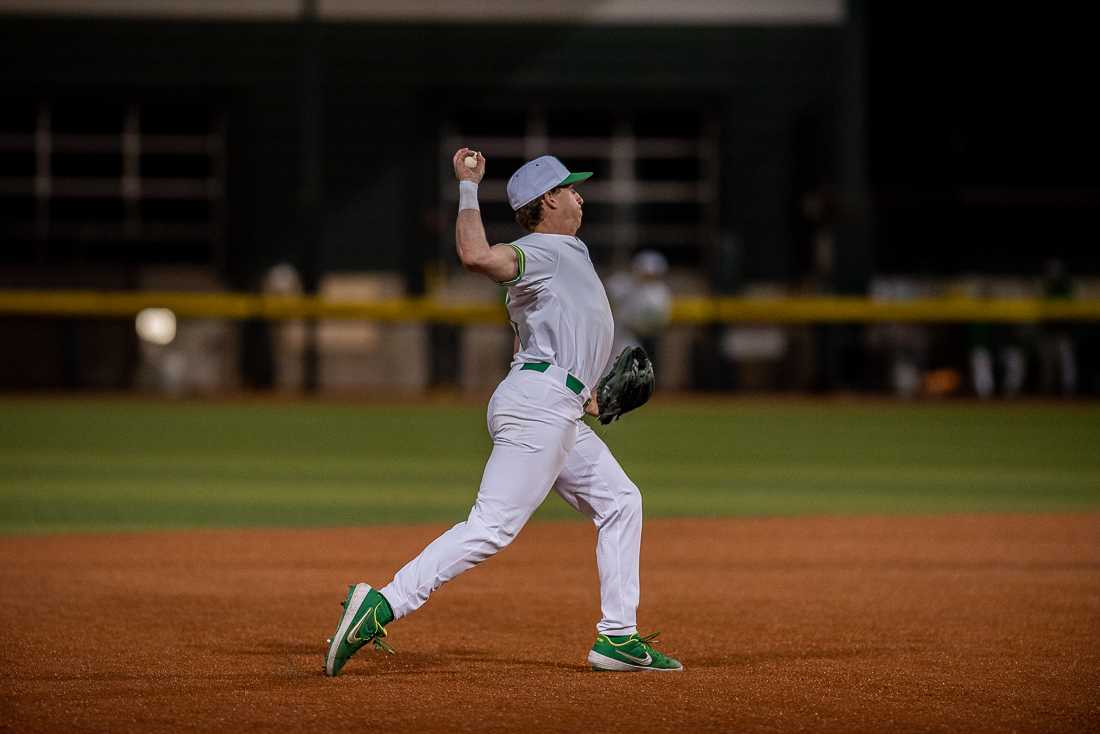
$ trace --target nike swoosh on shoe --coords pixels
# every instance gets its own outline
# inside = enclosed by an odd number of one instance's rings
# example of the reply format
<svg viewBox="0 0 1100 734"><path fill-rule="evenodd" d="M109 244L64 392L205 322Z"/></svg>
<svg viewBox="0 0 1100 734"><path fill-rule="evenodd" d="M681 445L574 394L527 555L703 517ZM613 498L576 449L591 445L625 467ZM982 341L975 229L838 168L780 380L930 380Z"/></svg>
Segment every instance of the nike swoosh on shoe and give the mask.
<svg viewBox="0 0 1100 734"><path fill-rule="evenodd" d="M652 662L652 656L647 652L644 658L640 658L621 651L617 651L619 655L639 665L650 665Z"/></svg>
<svg viewBox="0 0 1100 734"><path fill-rule="evenodd" d="M374 609L371 609L365 614L360 619L348 632L346 638L348 643L353 645L363 642L367 642L371 638L363 638L358 636L358 633L362 626L369 616L374 615Z"/></svg>

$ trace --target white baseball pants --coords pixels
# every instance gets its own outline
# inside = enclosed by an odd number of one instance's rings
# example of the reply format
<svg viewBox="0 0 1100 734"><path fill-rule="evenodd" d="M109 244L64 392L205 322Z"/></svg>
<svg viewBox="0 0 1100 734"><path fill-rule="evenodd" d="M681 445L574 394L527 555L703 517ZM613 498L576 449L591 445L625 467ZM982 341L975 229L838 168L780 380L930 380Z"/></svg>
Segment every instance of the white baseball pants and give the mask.
<svg viewBox="0 0 1100 734"><path fill-rule="evenodd" d="M435 589L509 545L552 488L575 509L591 518L598 528L596 555L600 582L602 618L596 627L599 633L624 636L636 632L636 610L639 600L639 563L642 521L641 495L600 438L580 420L584 399L564 386L564 372L554 367L544 373L515 368L496 390L488 405L488 427L494 443L474 505L467 519L442 534L396 574L391 583L380 590L398 619L421 607Z"/></svg>

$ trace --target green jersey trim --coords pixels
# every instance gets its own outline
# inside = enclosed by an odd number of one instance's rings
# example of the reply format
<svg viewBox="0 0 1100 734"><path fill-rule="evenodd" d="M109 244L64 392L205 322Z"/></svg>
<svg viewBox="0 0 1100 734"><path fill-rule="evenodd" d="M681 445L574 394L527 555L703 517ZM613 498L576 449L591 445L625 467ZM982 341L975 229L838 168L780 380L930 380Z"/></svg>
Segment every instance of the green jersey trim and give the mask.
<svg viewBox="0 0 1100 734"><path fill-rule="evenodd" d="M510 286L519 282L522 278L525 272L525 254L523 250L515 244L508 244L516 252L516 276L511 280L499 282L499 285L506 286Z"/></svg>

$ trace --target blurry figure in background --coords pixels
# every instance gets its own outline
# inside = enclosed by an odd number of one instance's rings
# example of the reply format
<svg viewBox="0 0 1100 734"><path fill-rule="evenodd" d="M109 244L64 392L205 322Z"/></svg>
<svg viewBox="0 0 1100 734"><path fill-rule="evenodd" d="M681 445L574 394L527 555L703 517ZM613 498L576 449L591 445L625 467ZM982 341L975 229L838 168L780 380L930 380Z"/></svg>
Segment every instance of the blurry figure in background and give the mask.
<svg viewBox="0 0 1100 734"><path fill-rule="evenodd" d="M229 387L227 375L232 350L230 335L224 324L214 319L190 319L177 321L175 313L165 308L145 308L135 318L135 328L139 342L139 363L135 383L141 389L174 397L214 394Z"/></svg>
<svg viewBox="0 0 1100 734"><path fill-rule="evenodd" d="M869 341L872 347L885 353L887 372L886 379L890 388L896 396L907 399L916 398L920 393L925 380L925 368L929 341L927 331L923 326L905 323L887 323L869 327Z"/></svg>
<svg viewBox="0 0 1100 734"><path fill-rule="evenodd" d="M284 319L271 325L270 345L273 374L272 379L273 386L278 390L297 392L303 388L303 352L306 338L304 321L300 319ZM297 269L290 263L283 262L274 265L265 273L262 283L262 291L265 296L278 297L297 297L303 294L302 280Z"/></svg>
<svg viewBox="0 0 1100 734"><path fill-rule="evenodd" d="M1071 322L1054 320L1043 322L1039 338L1040 388L1044 394L1060 394L1067 397L1075 394L1077 386L1077 363ZM1044 298L1048 300L1068 300L1073 298L1073 283L1063 263L1055 259L1047 262L1042 284Z"/></svg>
<svg viewBox="0 0 1100 734"><path fill-rule="evenodd" d="M177 336L177 317L171 310L163 308L146 308L139 312L135 320L135 328L139 341L139 352L140 358L136 381L137 386L141 389L157 392L175 397L181 397L186 391L185 383L187 363L185 354L172 345Z"/></svg>
<svg viewBox="0 0 1100 734"><path fill-rule="evenodd" d="M882 355L885 382L896 396L907 399L916 398L924 390L927 394L926 374L931 341L927 326L922 324L899 322L889 322L871 325L868 329L868 344L875 353ZM876 301L908 301L928 295L916 281L900 278L888 279L879 279L871 285L871 298Z"/></svg>
<svg viewBox="0 0 1100 734"><path fill-rule="evenodd" d="M982 399L992 398L996 391L997 364L994 357L999 357L1003 396L1014 399L1022 391L1027 375L1027 359L1021 335L1016 327L988 322L978 322L970 325L970 363L973 386L976 393ZM990 283L984 282L978 288L979 299L991 299Z"/></svg>
<svg viewBox="0 0 1100 734"><path fill-rule="evenodd" d="M660 253L653 250L641 250L633 258L630 271L614 274L607 280L606 289L614 316L615 330L611 361L625 348L631 346L642 346L656 366L658 338L670 320L672 301L671 289L664 279L668 271L667 259Z"/></svg>

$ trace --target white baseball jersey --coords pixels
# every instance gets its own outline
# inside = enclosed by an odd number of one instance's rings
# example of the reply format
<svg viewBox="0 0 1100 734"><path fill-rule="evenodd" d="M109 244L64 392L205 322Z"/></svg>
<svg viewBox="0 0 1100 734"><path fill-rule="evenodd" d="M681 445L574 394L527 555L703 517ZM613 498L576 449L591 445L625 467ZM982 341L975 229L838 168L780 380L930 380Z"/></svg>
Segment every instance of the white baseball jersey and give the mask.
<svg viewBox="0 0 1100 734"><path fill-rule="evenodd" d="M582 382L591 390L595 387L609 358L614 336L613 316L604 287L595 271L585 244L575 236L555 234L531 233L512 244L517 256L517 277L503 284L509 287L506 303L509 316L520 342L520 348L513 361L513 365L529 362L548 362L564 369Z"/></svg>

